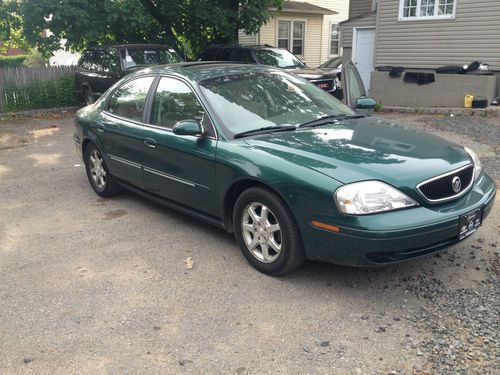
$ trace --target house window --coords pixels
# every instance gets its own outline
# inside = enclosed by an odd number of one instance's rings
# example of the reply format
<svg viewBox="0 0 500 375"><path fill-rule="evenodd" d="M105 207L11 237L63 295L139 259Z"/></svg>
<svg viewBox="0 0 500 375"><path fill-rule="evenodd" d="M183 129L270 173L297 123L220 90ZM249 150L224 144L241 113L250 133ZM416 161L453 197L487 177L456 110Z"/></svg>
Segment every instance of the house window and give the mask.
<svg viewBox="0 0 500 375"><path fill-rule="evenodd" d="M339 53L339 29L337 24L331 24L331 28L330 49L330 55L338 55Z"/></svg>
<svg viewBox="0 0 500 375"><path fill-rule="evenodd" d="M446 19L455 18L456 0L400 0L399 20L437 19Z"/></svg>
<svg viewBox="0 0 500 375"><path fill-rule="evenodd" d="M305 25L305 21L279 21L278 26L278 47L287 49L296 55L303 56L304 54L304 45Z"/></svg>

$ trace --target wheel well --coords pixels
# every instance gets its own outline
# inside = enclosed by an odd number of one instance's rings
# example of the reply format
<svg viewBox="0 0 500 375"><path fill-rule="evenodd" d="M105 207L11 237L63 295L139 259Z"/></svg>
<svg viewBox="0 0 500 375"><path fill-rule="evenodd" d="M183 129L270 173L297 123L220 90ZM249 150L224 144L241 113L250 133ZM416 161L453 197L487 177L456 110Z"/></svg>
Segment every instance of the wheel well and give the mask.
<svg viewBox="0 0 500 375"><path fill-rule="evenodd" d="M82 153L82 158L83 158L85 151L85 150L89 144L94 143L89 139L88 138L86 139L82 142L82 149L81 147Z"/></svg>
<svg viewBox="0 0 500 375"><path fill-rule="evenodd" d="M225 196L224 201L224 212L223 210L225 228L229 233L233 233L233 212L235 204L239 196L246 190L253 187L261 187L266 189L280 196L276 191L267 185L258 181L248 179L236 182L229 188Z"/></svg>

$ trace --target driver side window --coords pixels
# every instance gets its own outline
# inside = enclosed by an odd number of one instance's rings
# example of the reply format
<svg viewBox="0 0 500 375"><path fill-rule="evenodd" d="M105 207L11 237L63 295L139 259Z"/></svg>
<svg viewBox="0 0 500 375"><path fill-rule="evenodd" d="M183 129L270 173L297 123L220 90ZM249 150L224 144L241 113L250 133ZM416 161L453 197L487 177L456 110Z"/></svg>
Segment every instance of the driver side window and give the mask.
<svg viewBox="0 0 500 375"><path fill-rule="evenodd" d="M177 122L183 120L202 120L204 111L197 98L188 85L176 79L164 77L159 82L154 98L151 111L151 124L170 129L172 129Z"/></svg>

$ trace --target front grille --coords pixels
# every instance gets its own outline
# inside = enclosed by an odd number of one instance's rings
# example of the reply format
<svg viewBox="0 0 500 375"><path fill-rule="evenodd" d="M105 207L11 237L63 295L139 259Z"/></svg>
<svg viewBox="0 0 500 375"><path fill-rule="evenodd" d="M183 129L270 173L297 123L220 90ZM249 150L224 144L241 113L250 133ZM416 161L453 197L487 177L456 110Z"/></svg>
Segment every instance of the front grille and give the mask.
<svg viewBox="0 0 500 375"><path fill-rule="evenodd" d="M457 198L467 192L472 185L474 176L474 167L471 165L460 169L421 183L416 187L422 195L428 200L432 202L440 202ZM461 182L461 188L456 192L453 187L453 181L457 176Z"/></svg>

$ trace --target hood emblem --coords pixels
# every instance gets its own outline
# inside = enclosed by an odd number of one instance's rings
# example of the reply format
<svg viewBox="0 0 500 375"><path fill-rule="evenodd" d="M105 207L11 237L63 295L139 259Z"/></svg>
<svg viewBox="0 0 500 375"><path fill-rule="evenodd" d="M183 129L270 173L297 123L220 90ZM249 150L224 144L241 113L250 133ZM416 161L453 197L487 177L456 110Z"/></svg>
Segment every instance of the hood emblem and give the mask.
<svg viewBox="0 0 500 375"><path fill-rule="evenodd" d="M452 188L455 193L461 192L460 191L462 186L461 179L457 176L455 176L452 180Z"/></svg>

